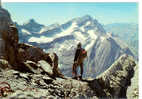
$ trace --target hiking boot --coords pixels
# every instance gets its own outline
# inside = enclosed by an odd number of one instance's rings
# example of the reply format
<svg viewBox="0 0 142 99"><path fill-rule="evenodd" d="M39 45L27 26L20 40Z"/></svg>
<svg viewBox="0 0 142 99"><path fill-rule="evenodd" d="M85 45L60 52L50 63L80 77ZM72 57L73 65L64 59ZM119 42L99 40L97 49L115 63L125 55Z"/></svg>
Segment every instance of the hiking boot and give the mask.
<svg viewBox="0 0 142 99"><path fill-rule="evenodd" d="M78 80L82 80L82 76L78 76L77 78Z"/></svg>
<svg viewBox="0 0 142 99"><path fill-rule="evenodd" d="M71 79L76 79L76 81L78 77L76 76Z"/></svg>

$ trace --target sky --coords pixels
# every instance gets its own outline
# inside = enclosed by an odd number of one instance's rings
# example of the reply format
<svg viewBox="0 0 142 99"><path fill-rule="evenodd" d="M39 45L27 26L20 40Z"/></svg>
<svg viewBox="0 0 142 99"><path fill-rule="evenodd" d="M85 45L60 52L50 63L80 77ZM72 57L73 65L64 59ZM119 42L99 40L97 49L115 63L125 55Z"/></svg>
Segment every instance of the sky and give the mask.
<svg viewBox="0 0 142 99"><path fill-rule="evenodd" d="M68 3L56 2L52 3L42 2L41 3L37 2L31 2L33 3L25 2L16 2L3 2L2 5L3 8L7 9L10 13L13 21L15 21L19 23L20 24L26 23L27 21L31 19L35 19L38 23L46 25L48 25L56 23L62 24L72 19L72 18L81 17L85 15L89 15L96 19L102 24L121 23L121 22L126 23L138 23L138 3L133 2L117 3L113 3L109 2L103 3L92 2L84 3L79 2L73 3Z"/></svg>

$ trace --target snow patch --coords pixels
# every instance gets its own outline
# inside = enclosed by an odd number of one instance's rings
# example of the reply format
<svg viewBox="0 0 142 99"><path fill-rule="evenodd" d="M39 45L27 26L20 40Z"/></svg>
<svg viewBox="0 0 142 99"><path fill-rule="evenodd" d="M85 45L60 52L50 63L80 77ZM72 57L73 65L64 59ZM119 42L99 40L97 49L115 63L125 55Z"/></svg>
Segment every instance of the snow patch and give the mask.
<svg viewBox="0 0 142 99"><path fill-rule="evenodd" d="M91 21L87 21L89 22L86 22L85 26L87 26L91 25Z"/></svg>
<svg viewBox="0 0 142 99"><path fill-rule="evenodd" d="M106 41L106 38L102 36L101 35L100 39L102 43L105 39Z"/></svg>
<svg viewBox="0 0 142 99"><path fill-rule="evenodd" d="M96 40L98 36L95 34L94 30L89 30L88 33L90 35L91 39L92 39Z"/></svg>
<svg viewBox="0 0 142 99"><path fill-rule="evenodd" d="M112 33L109 33L108 31L107 35L108 37L112 37Z"/></svg>
<svg viewBox="0 0 142 99"><path fill-rule="evenodd" d="M96 40L92 40L94 41L90 41L92 42L85 47L85 48L87 51L88 53L89 51L91 48L91 46L92 48Z"/></svg>
<svg viewBox="0 0 142 99"><path fill-rule="evenodd" d="M28 30L24 29L23 29L20 31L28 35L32 35L31 34Z"/></svg>
<svg viewBox="0 0 142 99"><path fill-rule="evenodd" d="M80 30L83 32L85 32L85 29L83 25L81 28L80 26Z"/></svg>
<svg viewBox="0 0 142 99"><path fill-rule="evenodd" d="M39 34L43 34L41 33L48 31L48 27L43 27L39 32Z"/></svg>
<svg viewBox="0 0 142 99"><path fill-rule="evenodd" d="M87 21L85 25L81 26L80 29L82 32L85 32L85 27L91 25L91 21Z"/></svg>
<svg viewBox="0 0 142 99"><path fill-rule="evenodd" d="M73 22L71 27L76 28L74 27L78 27L77 23L75 22Z"/></svg>
<svg viewBox="0 0 142 99"><path fill-rule="evenodd" d="M75 37L80 41L82 41L86 40L86 37L80 32L74 32Z"/></svg>
<svg viewBox="0 0 142 99"><path fill-rule="evenodd" d="M71 35L71 34L74 30L74 29L78 27L76 22L73 22L71 26L66 30L62 29L63 32L59 33L54 36L59 37L61 37L69 35Z"/></svg>
<svg viewBox="0 0 142 99"><path fill-rule="evenodd" d="M45 43L53 41L53 38L49 38L44 36L42 36L38 38L36 37L32 37L27 41L30 42L34 42L41 43Z"/></svg>

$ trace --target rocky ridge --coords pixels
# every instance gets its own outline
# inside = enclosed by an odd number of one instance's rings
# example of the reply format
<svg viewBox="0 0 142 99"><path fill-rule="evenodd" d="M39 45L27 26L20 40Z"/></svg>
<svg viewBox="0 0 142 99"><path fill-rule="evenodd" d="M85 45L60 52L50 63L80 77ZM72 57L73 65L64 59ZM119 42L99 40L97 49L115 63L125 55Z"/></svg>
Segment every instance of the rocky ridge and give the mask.
<svg viewBox="0 0 142 99"><path fill-rule="evenodd" d="M53 78L46 74L25 73L20 72L12 69L6 70L0 72L0 81L2 82L6 82L10 85L12 92L3 93L5 99L5 98L12 99L16 98L20 99L25 98L31 99L36 98L36 99L45 98L72 98L86 99L87 98L96 98L96 99L101 97L104 98L126 98L127 96L126 91L127 93L127 89L131 84L131 78L133 77L134 73L134 68L136 65L132 57L125 55L123 55L106 71L94 79L85 78L81 81L72 79L73 78L65 77L64 79L56 77L57 78ZM9 65L5 62L1 60L1 65Z"/></svg>

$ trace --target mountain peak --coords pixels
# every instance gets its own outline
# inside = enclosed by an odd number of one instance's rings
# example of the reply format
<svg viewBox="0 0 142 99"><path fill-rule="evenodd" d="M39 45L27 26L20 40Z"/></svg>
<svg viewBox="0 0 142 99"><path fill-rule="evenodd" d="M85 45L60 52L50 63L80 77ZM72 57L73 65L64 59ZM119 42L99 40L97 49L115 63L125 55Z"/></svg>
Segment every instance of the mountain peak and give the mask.
<svg viewBox="0 0 142 99"><path fill-rule="evenodd" d="M36 22L34 19L30 19L29 22L33 23L37 23Z"/></svg>
<svg viewBox="0 0 142 99"><path fill-rule="evenodd" d="M83 15L85 16L78 17L73 19L72 21L76 21L80 23L81 22L85 22L90 20L94 20L93 19L90 15Z"/></svg>
<svg viewBox="0 0 142 99"><path fill-rule="evenodd" d="M31 24L39 24L33 19L31 19L27 21L24 25Z"/></svg>
<svg viewBox="0 0 142 99"><path fill-rule="evenodd" d="M42 25L37 22L33 19L30 19L28 22L23 24L23 28L27 29L28 31L37 32L45 25Z"/></svg>
<svg viewBox="0 0 142 99"><path fill-rule="evenodd" d="M86 14L88 15L84 15L82 18L82 19L91 20L93 19L90 15Z"/></svg>

